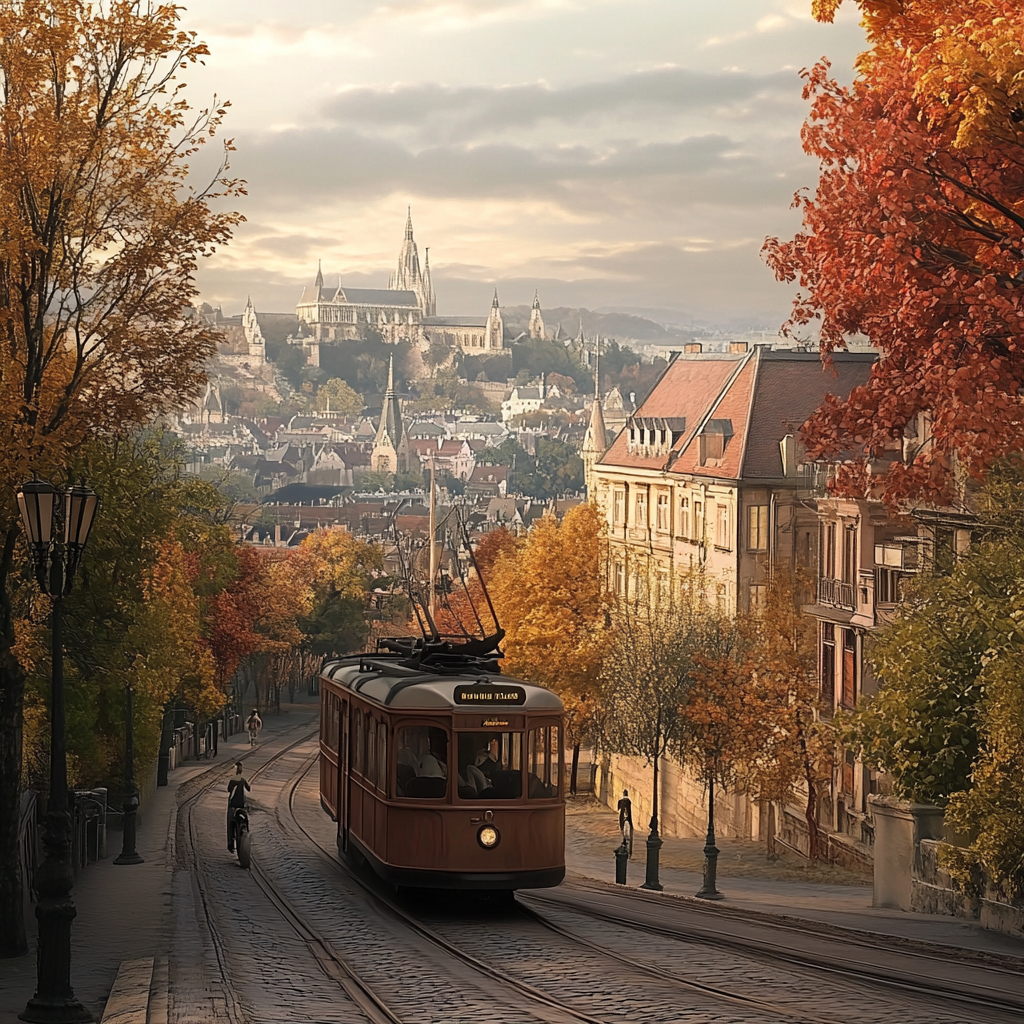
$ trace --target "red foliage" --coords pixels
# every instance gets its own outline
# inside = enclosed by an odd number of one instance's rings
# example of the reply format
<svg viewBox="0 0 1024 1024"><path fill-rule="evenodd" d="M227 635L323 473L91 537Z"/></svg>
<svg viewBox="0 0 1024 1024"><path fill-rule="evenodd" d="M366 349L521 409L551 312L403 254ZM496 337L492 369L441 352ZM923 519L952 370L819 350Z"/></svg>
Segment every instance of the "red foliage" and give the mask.
<svg viewBox="0 0 1024 1024"><path fill-rule="evenodd" d="M931 439L889 469L884 484L885 499L894 504L911 499L949 499L952 461L977 478L1005 452L1024 448L1024 153L1018 108L1009 100L1003 130L979 132L969 121L970 77L949 72L942 96L933 90L936 54L926 50L937 37L958 40L956 24L924 24L926 4L907 5L916 12L895 25L891 13L872 40L875 48L860 61L861 76L850 89L838 86L824 61L806 73L805 97L813 104L802 134L805 151L820 161L820 176L814 197L798 194L794 202L803 212L804 230L789 242L767 239L763 253L779 279L801 285L787 329L821 320L821 350L825 357L854 333L864 334L884 353L865 385L854 389L846 401L830 398L804 426L804 440L811 457L834 459L860 453L841 478L847 490L865 492L867 462L901 448L905 429L921 412L930 415ZM972 4L931 4L948 18L968 17ZM881 36L898 30L900 46Z"/></svg>

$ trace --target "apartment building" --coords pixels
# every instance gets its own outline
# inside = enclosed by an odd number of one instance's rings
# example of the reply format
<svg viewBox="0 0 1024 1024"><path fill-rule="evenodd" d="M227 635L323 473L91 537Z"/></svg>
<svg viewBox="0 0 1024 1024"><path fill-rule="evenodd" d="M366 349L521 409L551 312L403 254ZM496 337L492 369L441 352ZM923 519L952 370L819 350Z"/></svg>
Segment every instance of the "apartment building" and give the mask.
<svg viewBox="0 0 1024 1024"><path fill-rule="evenodd" d="M729 353L688 352L675 359L593 468L594 497L605 515L610 543L610 587L622 597L650 580L659 593L668 593L683 576L701 569L708 584L708 597L731 613L748 610L764 596L766 570L769 564L815 565L819 529L816 508L806 500L812 493L816 467L804 463L798 436L801 425L829 393L844 397L869 375L873 353L836 353L832 367L823 367L818 354L735 343Z"/></svg>

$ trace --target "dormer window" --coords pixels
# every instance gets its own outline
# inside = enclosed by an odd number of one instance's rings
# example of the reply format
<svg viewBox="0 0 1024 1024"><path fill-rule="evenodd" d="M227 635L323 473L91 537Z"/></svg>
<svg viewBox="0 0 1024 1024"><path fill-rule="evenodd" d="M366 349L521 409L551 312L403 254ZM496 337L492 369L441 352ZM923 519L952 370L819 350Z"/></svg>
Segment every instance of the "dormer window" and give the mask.
<svg viewBox="0 0 1024 1024"><path fill-rule="evenodd" d="M731 419L709 419L705 425L699 437L699 453L701 465L717 465L724 456L726 448L733 435L733 429Z"/></svg>
<svg viewBox="0 0 1024 1024"><path fill-rule="evenodd" d="M682 435L685 430L685 417L654 418L635 416L628 420L628 452L650 457L658 457L667 456L673 445Z"/></svg>

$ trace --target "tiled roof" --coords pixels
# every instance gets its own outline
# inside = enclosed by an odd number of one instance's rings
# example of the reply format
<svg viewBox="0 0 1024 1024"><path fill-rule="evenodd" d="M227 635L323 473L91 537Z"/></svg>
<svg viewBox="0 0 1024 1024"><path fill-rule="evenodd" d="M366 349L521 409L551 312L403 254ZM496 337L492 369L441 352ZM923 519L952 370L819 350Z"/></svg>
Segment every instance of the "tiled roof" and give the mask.
<svg viewBox="0 0 1024 1024"><path fill-rule="evenodd" d="M834 369L823 367L817 353L756 349L748 354L714 353L676 358L635 413L638 421L668 420L678 432L670 452L628 451L629 426L623 429L600 461L599 465L649 469L730 479L775 479L783 476L779 443L786 434L795 434L828 393L845 398L853 387L866 381L876 357L873 353L835 353ZM724 450L720 459L708 459L701 465L701 433L724 439Z"/></svg>

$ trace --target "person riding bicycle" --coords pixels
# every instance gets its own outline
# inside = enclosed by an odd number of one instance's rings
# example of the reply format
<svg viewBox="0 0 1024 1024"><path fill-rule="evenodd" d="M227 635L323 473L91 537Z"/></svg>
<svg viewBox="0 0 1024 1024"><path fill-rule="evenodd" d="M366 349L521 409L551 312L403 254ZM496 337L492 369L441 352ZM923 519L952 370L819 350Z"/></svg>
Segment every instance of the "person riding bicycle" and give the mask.
<svg viewBox="0 0 1024 1024"><path fill-rule="evenodd" d="M243 766L241 762L236 762L235 766L236 774L229 780L228 785L229 798L227 812L227 840L229 852L234 852L236 839L235 828L235 820L236 812L240 809L244 811L246 806L245 792L252 789L249 783L243 776Z"/></svg>
<svg viewBox="0 0 1024 1024"><path fill-rule="evenodd" d="M245 725L249 735L250 742L250 746L254 746L262 727L262 722L256 709L253 709L246 721Z"/></svg>

